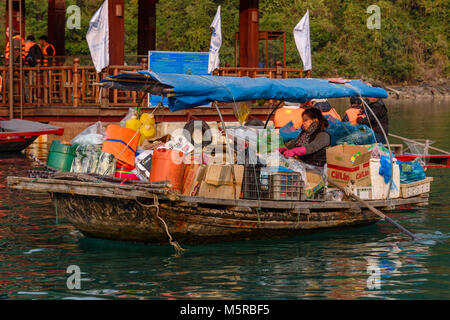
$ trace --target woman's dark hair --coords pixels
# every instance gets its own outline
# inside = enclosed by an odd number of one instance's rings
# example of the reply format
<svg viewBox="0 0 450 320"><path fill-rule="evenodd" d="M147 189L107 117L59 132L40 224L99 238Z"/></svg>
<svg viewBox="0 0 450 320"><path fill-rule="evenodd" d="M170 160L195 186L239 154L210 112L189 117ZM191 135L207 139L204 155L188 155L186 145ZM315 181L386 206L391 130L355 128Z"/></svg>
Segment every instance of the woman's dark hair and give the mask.
<svg viewBox="0 0 450 320"><path fill-rule="evenodd" d="M312 120L317 119L319 123L320 130L322 131L329 126L329 124L327 120L324 117L319 109L313 107L307 109L303 112L302 117L306 115L307 116Z"/></svg>

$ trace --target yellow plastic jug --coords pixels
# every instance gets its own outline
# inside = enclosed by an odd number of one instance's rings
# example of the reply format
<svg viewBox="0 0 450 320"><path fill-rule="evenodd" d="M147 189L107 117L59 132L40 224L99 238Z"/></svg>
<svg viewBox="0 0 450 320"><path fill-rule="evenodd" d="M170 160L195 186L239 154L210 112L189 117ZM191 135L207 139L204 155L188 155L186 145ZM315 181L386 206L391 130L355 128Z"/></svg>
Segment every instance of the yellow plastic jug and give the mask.
<svg viewBox="0 0 450 320"><path fill-rule="evenodd" d="M140 118L140 122L143 124L148 125L146 124L154 125L155 123L155 119L153 114L145 113L143 113Z"/></svg>
<svg viewBox="0 0 450 320"><path fill-rule="evenodd" d="M139 130L141 126L141 122L136 118L138 117L134 116L132 118L126 121L126 128L131 129L135 131L139 131Z"/></svg>
<svg viewBox="0 0 450 320"><path fill-rule="evenodd" d="M147 124L140 129L141 139L140 137L139 145L143 145L141 144L145 141L144 140L152 138L155 134L155 127L156 126Z"/></svg>

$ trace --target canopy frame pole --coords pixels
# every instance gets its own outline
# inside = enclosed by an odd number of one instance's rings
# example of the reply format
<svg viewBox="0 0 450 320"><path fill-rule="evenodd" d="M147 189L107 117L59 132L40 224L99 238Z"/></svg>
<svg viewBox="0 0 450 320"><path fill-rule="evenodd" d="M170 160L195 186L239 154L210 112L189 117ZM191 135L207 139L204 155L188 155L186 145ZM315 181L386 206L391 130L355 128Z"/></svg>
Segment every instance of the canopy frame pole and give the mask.
<svg viewBox="0 0 450 320"><path fill-rule="evenodd" d="M270 119L275 111L279 108L284 101L285 100L283 100L279 102L271 112L268 116L265 123L264 128L265 130L267 126L269 121L270 121Z"/></svg>
<svg viewBox="0 0 450 320"><path fill-rule="evenodd" d="M12 0L8 0L8 7L9 15L8 13L9 29L9 36L8 34L9 40L9 118L12 120L14 117L14 109L13 111L14 105L14 94L13 89L14 91L13 78L13 54L12 41L13 35L12 37L13 31L13 20L12 18L13 2Z"/></svg>
<svg viewBox="0 0 450 320"><path fill-rule="evenodd" d="M386 141L386 143L388 147L390 160L391 170L391 175L388 187L388 191L387 194L386 199L389 199L391 187L392 186L394 173L393 160L392 153L390 145L387 134L386 133L378 118L373 111L361 96L359 96L360 100L363 102L364 108L369 110L378 124L381 130ZM398 188L400 187L399 185Z"/></svg>

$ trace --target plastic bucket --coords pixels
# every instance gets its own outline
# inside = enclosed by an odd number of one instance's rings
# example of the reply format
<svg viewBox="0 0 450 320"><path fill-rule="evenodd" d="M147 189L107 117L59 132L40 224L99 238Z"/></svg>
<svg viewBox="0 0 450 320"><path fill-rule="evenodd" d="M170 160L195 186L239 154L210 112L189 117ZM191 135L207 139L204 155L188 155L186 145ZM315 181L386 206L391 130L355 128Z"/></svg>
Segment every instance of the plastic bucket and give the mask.
<svg viewBox="0 0 450 320"><path fill-rule="evenodd" d="M167 180L171 182L168 182L172 185L171 189L177 190L181 192L183 185L183 180L186 164L182 161L184 154L180 151L165 149L158 149L153 152L150 176L150 182L166 181ZM177 161L173 161L172 157L176 160Z"/></svg>
<svg viewBox="0 0 450 320"><path fill-rule="evenodd" d="M63 144L58 140L53 140L49 152L47 163L47 165L51 167L60 171L70 171L74 157L75 157L75 152L77 145Z"/></svg>
<svg viewBox="0 0 450 320"><path fill-rule="evenodd" d="M117 164L116 168L115 177L123 179L134 180L139 180L139 178L132 172L134 168L134 167L123 165Z"/></svg>
<svg viewBox="0 0 450 320"><path fill-rule="evenodd" d="M134 166L135 156L137 146L140 138L140 133L133 130L123 127L116 125L109 125L106 130L106 138L101 151L113 154L118 161L122 163L130 166Z"/></svg>

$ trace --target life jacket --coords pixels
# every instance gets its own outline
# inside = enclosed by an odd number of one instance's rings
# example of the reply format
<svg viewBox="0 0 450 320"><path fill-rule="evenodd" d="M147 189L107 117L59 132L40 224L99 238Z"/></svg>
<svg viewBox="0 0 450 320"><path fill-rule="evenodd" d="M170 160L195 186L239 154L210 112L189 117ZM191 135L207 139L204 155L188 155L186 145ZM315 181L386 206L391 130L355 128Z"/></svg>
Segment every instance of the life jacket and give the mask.
<svg viewBox="0 0 450 320"><path fill-rule="evenodd" d="M48 49L48 48L52 48L53 50L53 54L50 56L55 56L56 51L53 45L52 44L48 44L43 48L42 52L44 56L43 63L46 68L49 64L49 61L48 56L49 58Z"/></svg>
<svg viewBox="0 0 450 320"><path fill-rule="evenodd" d="M316 102L318 103L314 104L314 108L319 109L321 112L323 116L328 115L329 115L334 118L341 121L341 117L340 116L336 111L328 102L324 101L325 102Z"/></svg>
<svg viewBox="0 0 450 320"><path fill-rule="evenodd" d="M356 108L349 108L345 113L347 116L349 120L349 122L353 125L357 125L357 122L358 118L365 117L365 115L361 115L359 114L361 110L362 109Z"/></svg>
<svg viewBox="0 0 450 320"><path fill-rule="evenodd" d="M342 120L340 116L334 108L332 108L327 112L322 112L323 116L328 115L329 115L334 118L340 121Z"/></svg>
<svg viewBox="0 0 450 320"><path fill-rule="evenodd" d="M274 120L275 129L276 127L278 129L283 127L291 121L292 121L293 124L295 128L301 128L303 122L302 115L305 109L298 107L300 108L293 108L281 107L283 108L279 108L275 113Z"/></svg>
<svg viewBox="0 0 450 320"><path fill-rule="evenodd" d="M16 53L13 53L14 59L14 63L18 63L19 61L18 57L21 56L21 58L24 62L26 56L25 53L25 42L23 38L19 35L15 35L12 39L13 43L13 51ZM10 44L9 41L6 45L5 52L5 59L8 60L10 56Z"/></svg>

